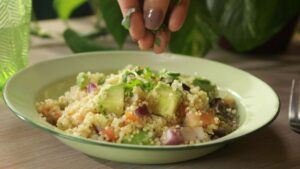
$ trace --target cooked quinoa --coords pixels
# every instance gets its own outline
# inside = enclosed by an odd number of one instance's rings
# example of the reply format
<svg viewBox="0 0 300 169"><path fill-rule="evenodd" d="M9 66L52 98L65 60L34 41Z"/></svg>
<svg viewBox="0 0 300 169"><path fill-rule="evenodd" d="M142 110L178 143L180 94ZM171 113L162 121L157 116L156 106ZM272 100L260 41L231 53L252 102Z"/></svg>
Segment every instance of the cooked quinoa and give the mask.
<svg viewBox="0 0 300 169"><path fill-rule="evenodd" d="M77 83L56 100L49 99L36 103L37 111L51 124L64 131L73 135L101 141L105 141L119 143L149 145L163 145L194 144L208 141L222 137L230 133L238 127L238 114L235 101L230 97L226 97L222 98L218 97L217 87L207 80L199 77L184 76L179 73L163 70L156 72L150 69L139 66L129 66L115 74L110 74L106 75L102 73L81 72L76 76Z"/></svg>

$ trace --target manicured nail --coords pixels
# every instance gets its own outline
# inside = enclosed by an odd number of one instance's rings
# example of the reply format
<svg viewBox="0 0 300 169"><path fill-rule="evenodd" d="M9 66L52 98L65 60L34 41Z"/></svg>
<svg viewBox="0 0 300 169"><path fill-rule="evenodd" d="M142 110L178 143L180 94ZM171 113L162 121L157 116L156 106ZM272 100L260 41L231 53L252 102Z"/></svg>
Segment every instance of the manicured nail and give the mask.
<svg viewBox="0 0 300 169"><path fill-rule="evenodd" d="M150 30L157 30L159 28L161 21L163 17L163 11L159 9L150 9L148 10L144 13L145 27Z"/></svg>

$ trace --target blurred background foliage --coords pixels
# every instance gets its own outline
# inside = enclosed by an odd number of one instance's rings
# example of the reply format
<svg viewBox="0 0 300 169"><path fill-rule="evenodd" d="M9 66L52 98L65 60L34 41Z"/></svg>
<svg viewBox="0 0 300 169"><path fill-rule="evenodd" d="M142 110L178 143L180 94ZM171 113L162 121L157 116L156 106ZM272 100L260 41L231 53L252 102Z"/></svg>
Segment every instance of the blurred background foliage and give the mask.
<svg viewBox="0 0 300 169"><path fill-rule="evenodd" d="M52 19L58 17L57 13L54 7L54 0L32 0L32 4L35 15L38 20ZM85 2L76 9L73 10L72 17L79 17L83 16L92 15L93 13L93 12L90 7L90 5L86 2Z"/></svg>
<svg viewBox="0 0 300 169"><path fill-rule="evenodd" d="M261 47L266 52L279 52L285 49L292 35L300 13L300 0L242 0L191 0L191 3L186 21L181 30L172 34L169 49L171 52L201 57L214 47L219 45L224 48L238 52L247 52L260 51ZM75 52L82 52L121 49L128 35L128 31L122 27L121 22L123 18L116 0L33 0L33 7L36 20L54 18L58 17L66 22L72 17L91 15L95 15L97 19L95 26L98 31L94 36L87 36L83 37L80 33L76 32L69 27L64 33L63 36L68 46ZM104 36L111 35L117 44L114 48L109 48L104 45L94 41L89 37ZM32 33L39 36L46 37L38 28L32 31ZM105 22L105 28L101 23Z"/></svg>

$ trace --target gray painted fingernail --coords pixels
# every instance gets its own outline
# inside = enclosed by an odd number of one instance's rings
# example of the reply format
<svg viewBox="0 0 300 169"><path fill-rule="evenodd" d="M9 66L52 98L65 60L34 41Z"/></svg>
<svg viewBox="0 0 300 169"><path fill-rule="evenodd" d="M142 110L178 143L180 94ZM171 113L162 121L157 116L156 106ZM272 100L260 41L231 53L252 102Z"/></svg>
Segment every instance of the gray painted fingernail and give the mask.
<svg viewBox="0 0 300 169"><path fill-rule="evenodd" d="M147 10L144 14L145 26L147 29L153 30L157 30L159 28L161 21L163 17L163 11L159 9L151 9Z"/></svg>

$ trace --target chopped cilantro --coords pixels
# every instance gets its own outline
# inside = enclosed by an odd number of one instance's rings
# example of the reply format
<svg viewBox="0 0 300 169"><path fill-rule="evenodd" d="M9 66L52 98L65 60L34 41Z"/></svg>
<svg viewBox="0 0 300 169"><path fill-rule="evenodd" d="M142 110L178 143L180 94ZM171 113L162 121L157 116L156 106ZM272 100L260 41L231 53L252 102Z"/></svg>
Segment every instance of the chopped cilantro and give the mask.
<svg viewBox="0 0 300 169"><path fill-rule="evenodd" d="M125 83L125 96L132 96L132 92L133 88L137 86L141 87L141 89L148 92L152 90L154 88L154 84L149 82L148 83L144 83L144 82L138 79L135 79L127 83Z"/></svg>
<svg viewBox="0 0 300 169"><path fill-rule="evenodd" d="M88 85L89 81L88 75L86 73L82 72L78 74L76 78L76 83L80 88L81 89L87 88L85 87Z"/></svg>
<svg viewBox="0 0 300 169"><path fill-rule="evenodd" d="M144 78L147 80L151 80L153 74L150 68L148 67L147 66L144 70Z"/></svg>
<svg viewBox="0 0 300 169"><path fill-rule="evenodd" d="M207 91L207 93L210 98L213 97L216 92L216 86L212 84L209 80L200 78L195 78L192 83L193 83L194 86L199 86L202 91L203 89L206 93Z"/></svg>
<svg viewBox="0 0 300 169"><path fill-rule="evenodd" d="M156 38L154 42L154 43L156 46L160 46L161 42L160 38Z"/></svg>
<svg viewBox="0 0 300 169"><path fill-rule="evenodd" d="M122 82L125 83L127 82L127 79L129 75L135 75L135 74L127 70L122 76Z"/></svg>
<svg viewBox="0 0 300 169"><path fill-rule="evenodd" d="M212 83L208 80L199 78L195 78L192 83L193 83L193 85L198 86L202 89L201 90L207 91L206 92L211 90L215 88L215 86L211 84Z"/></svg>
<svg viewBox="0 0 300 169"><path fill-rule="evenodd" d="M141 88L145 91L149 92L150 91L154 88L154 84L149 82L150 83L143 83L145 84L141 85Z"/></svg>
<svg viewBox="0 0 300 169"><path fill-rule="evenodd" d="M176 73L170 72L166 74L174 80L178 80L178 79L180 75L180 73Z"/></svg>
<svg viewBox="0 0 300 169"><path fill-rule="evenodd" d="M130 18L133 13L137 11L136 10L135 8L129 8L126 13L123 19L121 24L122 24L125 29L129 29L130 27L131 18Z"/></svg>

